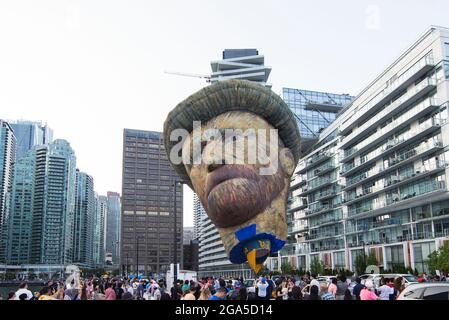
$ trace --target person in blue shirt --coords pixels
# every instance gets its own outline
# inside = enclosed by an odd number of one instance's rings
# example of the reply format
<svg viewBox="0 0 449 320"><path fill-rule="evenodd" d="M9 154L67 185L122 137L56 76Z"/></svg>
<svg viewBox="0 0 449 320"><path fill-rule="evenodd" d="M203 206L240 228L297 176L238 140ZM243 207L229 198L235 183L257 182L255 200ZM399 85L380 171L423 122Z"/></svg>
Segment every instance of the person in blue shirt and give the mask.
<svg viewBox="0 0 449 320"><path fill-rule="evenodd" d="M222 287L218 289L216 293L209 298L209 300L225 300L226 298L227 291L225 287Z"/></svg>
<svg viewBox="0 0 449 320"><path fill-rule="evenodd" d="M355 296L356 300L360 300L360 294L361 290L365 288L365 287L362 283L361 285L361 280L358 276L356 279L356 284L353 289L353 295Z"/></svg>

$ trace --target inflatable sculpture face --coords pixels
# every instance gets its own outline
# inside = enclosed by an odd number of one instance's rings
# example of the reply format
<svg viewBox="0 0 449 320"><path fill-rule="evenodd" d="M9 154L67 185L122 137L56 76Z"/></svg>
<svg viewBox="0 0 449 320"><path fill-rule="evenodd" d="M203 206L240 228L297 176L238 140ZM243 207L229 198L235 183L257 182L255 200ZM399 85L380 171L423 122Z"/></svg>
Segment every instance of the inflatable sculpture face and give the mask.
<svg viewBox="0 0 449 320"><path fill-rule="evenodd" d="M197 194L211 220L218 230L231 263L248 263L257 274L268 256L282 248L287 237L286 206L290 179L299 156L299 131L290 110L280 98L269 90L257 84L240 80L232 80L217 83L201 90L178 105L169 115L164 126L164 134L166 149L173 166L179 175Z"/></svg>

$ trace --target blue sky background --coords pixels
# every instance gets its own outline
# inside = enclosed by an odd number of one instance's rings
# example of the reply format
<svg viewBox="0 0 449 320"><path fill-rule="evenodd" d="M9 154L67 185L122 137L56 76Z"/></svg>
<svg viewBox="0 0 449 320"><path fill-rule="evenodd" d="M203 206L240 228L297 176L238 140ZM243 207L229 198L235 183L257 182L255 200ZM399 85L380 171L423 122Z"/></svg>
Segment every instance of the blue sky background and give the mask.
<svg viewBox="0 0 449 320"><path fill-rule="evenodd" d="M260 1L212 1L133 1L69 1L65 0L45 1L2 0L0 4L0 118L40 120L48 123L55 130L55 138L66 138L76 151L79 169L94 176L97 192L121 191L122 128L131 128L161 131L167 113L180 101L206 84L202 79L165 75L164 70L207 74L211 71L209 61L220 59L223 48L257 48L265 57L266 64L273 68L270 80L276 93L280 93L282 86L356 95L360 91L431 25L449 26L449 2L444 0L414 1L397 0L393 1ZM192 210L191 191L185 190L185 225L192 225Z"/></svg>

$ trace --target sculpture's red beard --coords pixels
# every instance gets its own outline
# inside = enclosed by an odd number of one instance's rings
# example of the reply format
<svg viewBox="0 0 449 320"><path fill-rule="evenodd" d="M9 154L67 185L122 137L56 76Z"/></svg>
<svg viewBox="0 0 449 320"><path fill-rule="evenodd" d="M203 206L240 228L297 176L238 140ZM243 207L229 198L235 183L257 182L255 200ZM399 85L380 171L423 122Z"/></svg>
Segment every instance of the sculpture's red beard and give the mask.
<svg viewBox="0 0 449 320"><path fill-rule="evenodd" d="M205 199L202 199L203 204L210 218L215 225L222 228L238 225L250 219L265 209L278 196L285 186L286 180L280 169L275 175L258 175L252 167L244 165L224 165L208 174L206 182L206 186Z"/></svg>

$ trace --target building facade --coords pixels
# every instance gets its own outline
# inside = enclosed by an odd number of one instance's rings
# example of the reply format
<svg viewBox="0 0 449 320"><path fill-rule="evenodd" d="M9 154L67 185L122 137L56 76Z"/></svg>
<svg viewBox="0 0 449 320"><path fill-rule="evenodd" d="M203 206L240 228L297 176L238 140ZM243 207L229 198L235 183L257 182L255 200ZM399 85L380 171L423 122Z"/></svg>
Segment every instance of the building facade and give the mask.
<svg viewBox="0 0 449 320"><path fill-rule="evenodd" d="M76 182L76 159L74 151L66 140L58 139L48 145L36 147L33 206L31 226L30 259L30 264L60 264L71 263L73 259L73 235L75 208Z"/></svg>
<svg viewBox="0 0 449 320"><path fill-rule="evenodd" d="M122 196L123 194L122 213L121 255L123 267L132 272L138 272L146 274L160 274L166 272L175 255L174 250L176 249L176 262L182 264L183 196L182 185L177 185L178 178L171 166L166 154L161 132L124 129Z"/></svg>
<svg viewBox="0 0 449 320"><path fill-rule="evenodd" d="M298 268L308 270L313 259L319 259L327 269L346 269L355 270L355 258L363 253L374 255L381 270L415 269L421 272L427 268L426 261L430 252L437 249L449 240L449 195L447 182L449 177L449 127L448 120L449 82L449 29L432 27L339 113L335 121L319 134L319 140L310 152L300 160L291 184L292 196L288 211L293 216L290 231L290 239L294 241L284 249L278 258L272 258L268 263L270 268L279 268L282 263L289 262Z"/></svg>
<svg viewBox="0 0 449 320"><path fill-rule="evenodd" d="M94 220L93 243L93 265L100 267L105 264L105 223L107 214L108 204L107 197L96 194L95 197L95 213Z"/></svg>
<svg viewBox="0 0 449 320"><path fill-rule="evenodd" d="M16 161L12 192L12 201L10 213L10 219L8 225L7 250L7 264L14 265L28 264L29 260L31 237L31 227L33 210L34 194L35 160L36 153L30 149L27 154Z"/></svg>
<svg viewBox="0 0 449 320"><path fill-rule="evenodd" d="M7 122L0 119L0 263L5 262L7 253L7 236L8 232L7 228L9 221L9 215L11 203L14 172L14 168L16 149L16 139L14 135L12 127Z"/></svg>
<svg viewBox="0 0 449 320"><path fill-rule="evenodd" d="M198 240L190 240L190 242L188 243L184 242L183 247L183 269L186 270L198 271L198 252L199 246Z"/></svg>
<svg viewBox="0 0 449 320"><path fill-rule="evenodd" d="M106 228L105 235L105 253L111 255L111 260L113 265L120 265L120 248L121 226L121 201L120 194L115 192L107 192Z"/></svg>
<svg viewBox="0 0 449 320"><path fill-rule="evenodd" d="M28 151L32 149L35 145L36 146L52 143L53 141L53 130L46 125L44 125L40 122L36 122L23 120L19 120L17 121L11 122L11 126L14 132L17 142L16 154L17 158L20 158L26 156Z"/></svg>
<svg viewBox="0 0 449 320"><path fill-rule="evenodd" d="M76 186L75 209L73 228L73 262L86 267L91 267L93 264L94 237L95 223L95 213L96 207L93 177L76 169Z"/></svg>
<svg viewBox="0 0 449 320"><path fill-rule="evenodd" d="M238 79L247 80L259 83L264 86L271 87L267 82L271 69L271 68L264 65L264 56L259 54L257 49L224 49L222 56L222 60L212 61L211 64L212 71L211 76L211 83L232 79Z"/></svg>
<svg viewBox="0 0 449 320"><path fill-rule="evenodd" d="M301 150L304 154L312 145L318 141L320 133L326 128L335 120L337 115L346 105L350 103L353 97L347 94L340 94L289 88L283 88L282 93L283 100L287 103L290 108L295 115L300 132L301 138Z"/></svg>
<svg viewBox="0 0 449 320"><path fill-rule="evenodd" d="M199 239L201 227L200 228L200 223L202 216L207 215L196 193L194 193L193 200L193 225L194 223L193 231L193 239Z"/></svg>
<svg viewBox="0 0 449 320"><path fill-rule="evenodd" d="M192 227L184 227L183 230L183 244L189 244L194 238L194 228Z"/></svg>

